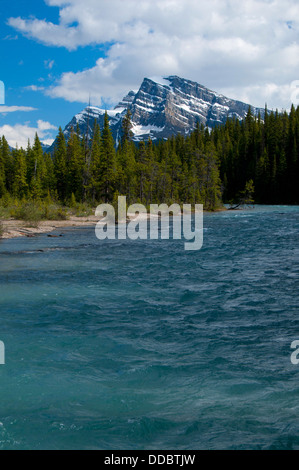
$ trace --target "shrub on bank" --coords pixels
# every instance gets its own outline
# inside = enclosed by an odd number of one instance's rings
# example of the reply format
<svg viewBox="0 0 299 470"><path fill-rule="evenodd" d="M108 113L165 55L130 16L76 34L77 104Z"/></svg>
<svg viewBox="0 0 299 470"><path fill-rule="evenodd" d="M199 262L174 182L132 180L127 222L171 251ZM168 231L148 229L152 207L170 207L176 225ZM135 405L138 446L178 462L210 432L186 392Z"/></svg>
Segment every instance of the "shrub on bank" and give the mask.
<svg viewBox="0 0 299 470"><path fill-rule="evenodd" d="M45 220L67 220L68 216L67 209L51 201L38 201L14 200L0 199L0 218L5 219L13 218L18 220L22 220L29 223L32 226L37 226L40 221Z"/></svg>
<svg viewBox="0 0 299 470"><path fill-rule="evenodd" d="M20 200L7 195L0 199L0 219L9 219L11 218L27 222L34 226L38 225L39 222L43 220L49 220L53 221L58 220L67 220L70 214L77 217L87 217L93 214L93 208L87 203L77 203L75 200L71 201L69 207L64 206L56 202L49 197L43 200L30 200L26 199Z"/></svg>

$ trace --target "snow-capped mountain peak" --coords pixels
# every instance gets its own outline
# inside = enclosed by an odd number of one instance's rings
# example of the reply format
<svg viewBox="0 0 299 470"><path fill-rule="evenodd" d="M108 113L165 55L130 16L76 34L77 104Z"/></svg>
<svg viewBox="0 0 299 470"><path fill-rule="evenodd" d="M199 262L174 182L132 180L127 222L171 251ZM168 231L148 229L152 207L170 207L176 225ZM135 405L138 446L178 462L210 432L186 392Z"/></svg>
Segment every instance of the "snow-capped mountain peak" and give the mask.
<svg viewBox="0 0 299 470"><path fill-rule="evenodd" d="M235 117L242 120L246 115L249 108L248 104L228 98L205 87L195 82L175 76L168 77L153 77L144 79L138 91L130 91L114 109L107 111L110 119L110 126L114 137L117 143L121 135L122 120L129 108L131 112L133 139L137 141L150 138L154 140L167 138L178 133L187 135L195 128L198 123L210 128L223 123L229 118ZM99 123L101 128L103 125L105 110L92 106L88 106L83 111L76 115L64 130L67 139L73 126L74 130L78 124L81 135L88 135L91 139L95 120ZM251 107L254 116L260 112L262 117L264 116L264 109Z"/></svg>

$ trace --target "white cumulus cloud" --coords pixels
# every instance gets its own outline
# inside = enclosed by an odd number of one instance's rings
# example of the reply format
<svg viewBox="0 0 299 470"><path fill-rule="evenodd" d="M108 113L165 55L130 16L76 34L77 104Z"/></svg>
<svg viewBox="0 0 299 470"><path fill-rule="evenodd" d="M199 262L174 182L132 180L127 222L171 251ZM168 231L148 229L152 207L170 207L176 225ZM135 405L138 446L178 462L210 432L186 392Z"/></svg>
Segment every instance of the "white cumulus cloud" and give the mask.
<svg viewBox="0 0 299 470"><path fill-rule="evenodd" d="M42 142L47 145L51 145L53 143L54 139L51 131L58 130L55 126L46 121L38 120L37 122L37 126L33 127L28 124L24 124L6 125L0 127L0 136L4 135L8 142L11 147L17 147L15 146L26 148L28 144L28 138L32 144L37 133Z"/></svg>
<svg viewBox="0 0 299 470"><path fill-rule="evenodd" d="M231 97L241 99L245 95L253 105L263 106L266 100L270 107L290 107L292 95L287 93L293 81L299 79L298 65L299 59L299 4L297 0L225 0L84 0L47 0L47 5L59 8L59 22L55 24L45 19L31 18L9 18L8 23L19 32L47 45L67 48L71 51L83 46L107 44L106 57L99 59L92 68L75 73L71 70L63 74L58 81L48 92L51 96L73 101L87 102L90 94L93 104L99 104L103 101L113 103L130 89L136 89L145 76L176 74L196 81L222 93L231 90Z"/></svg>
<svg viewBox="0 0 299 470"><path fill-rule="evenodd" d="M27 112L36 111L36 108L31 107L19 106L0 106L0 114L3 114L15 112Z"/></svg>

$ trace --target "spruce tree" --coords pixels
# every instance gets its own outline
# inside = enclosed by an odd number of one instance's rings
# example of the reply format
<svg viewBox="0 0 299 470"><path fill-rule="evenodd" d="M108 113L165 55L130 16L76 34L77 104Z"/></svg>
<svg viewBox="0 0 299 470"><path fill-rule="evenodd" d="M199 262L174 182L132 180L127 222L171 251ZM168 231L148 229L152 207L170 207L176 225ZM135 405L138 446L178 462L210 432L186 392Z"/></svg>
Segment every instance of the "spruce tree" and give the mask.
<svg viewBox="0 0 299 470"><path fill-rule="evenodd" d="M60 126L58 136L57 136L54 153L54 171L56 182L57 193L60 200L65 202L67 191L67 154L65 137L61 127Z"/></svg>
<svg viewBox="0 0 299 470"><path fill-rule="evenodd" d="M102 133L101 150L99 183L101 198L107 203L113 201L113 193L115 188L115 184L117 179L116 168L116 155L114 146L114 142L111 131L109 125L109 119L108 114L109 113L105 112L104 125Z"/></svg>
<svg viewBox="0 0 299 470"><path fill-rule="evenodd" d="M69 200L73 192L78 201L82 200L84 191L83 182L83 177L85 161L84 148L82 147L80 139L77 133L72 128L70 137L67 144L67 197Z"/></svg>
<svg viewBox="0 0 299 470"><path fill-rule="evenodd" d="M30 184L30 188L31 194L34 199L40 199L42 196L47 194L48 189L46 185L47 175L46 170L47 172L42 147L38 136L36 132L34 144L32 148L31 157L33 166Z"/></svg>
<svg viewBox="0 0 299 470"><path fill-rule="evenodd" d="M88 172L89 176L87 186L87 192L89 197L94 204L96 200L100 200L100 183L101 161L101 137L99 124L95 120L94 126L93 137L90 155L90 162L88 166Z"/></svg>
<svg viewBox="0 0 299 470"><path fill-rule="evenodd" d="M131 120L132 114L129 108L128 107L127 112L123 119L122 124L122 128L121 147L123 147L125 143L125 142L129 143L132 139L133 133L131 129L132 129L132 124Z"/></svg>
<svg viewBox="0 0 299 470"><path fill-rule="evenodd" d="M26 154L23 149L17 149L13 151L14 166L13 179L13 189L12 194L17 198L21 198L26 197L28 193L27 174L27 169Z"/></svg>

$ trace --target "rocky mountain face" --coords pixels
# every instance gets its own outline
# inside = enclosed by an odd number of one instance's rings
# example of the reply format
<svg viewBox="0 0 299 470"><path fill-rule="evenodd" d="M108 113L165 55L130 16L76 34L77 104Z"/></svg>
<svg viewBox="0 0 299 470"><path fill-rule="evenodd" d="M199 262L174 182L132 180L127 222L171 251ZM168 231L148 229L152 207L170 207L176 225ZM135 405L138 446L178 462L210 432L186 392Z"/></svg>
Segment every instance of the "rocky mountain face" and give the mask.
<svg viewBox="0 0 299 470"><path fill-rule="evenodd" d="M244 119L250 105L226 97L208 89L200 84L174 76L166 78L144 79L140 89L136 92L130 91L114 109L107 111L110 119L110 127L117 144L121 138L122 120L129 108L132 114L132 124L133 140L137 142L150 137L153 140L164 139L179 133L186 135L193 130L198 122L211 129L216 125L225 123L228 118L236 117L238 119ZM67 126L64 131L66 138L70 136L71 128L79 127L81 135L92 137L94 122L95 118L102 129L105 110L96 107L88 106L81 113L77 114ZM260 112L263 119L264 109L251 107L254 116Z"/></svg>

